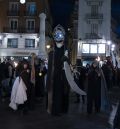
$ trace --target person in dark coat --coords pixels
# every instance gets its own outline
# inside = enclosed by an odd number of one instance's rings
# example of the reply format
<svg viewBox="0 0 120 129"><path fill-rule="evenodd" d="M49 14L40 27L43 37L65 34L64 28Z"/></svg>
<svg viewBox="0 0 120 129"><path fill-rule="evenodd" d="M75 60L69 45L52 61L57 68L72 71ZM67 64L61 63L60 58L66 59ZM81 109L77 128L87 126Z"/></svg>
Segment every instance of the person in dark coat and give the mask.
<svg viewBox="0 0 120 129"><path fill-rule="evenodd" d="M27 113L29 108L30 108L30 104L31 94L31 89L30 76L30 70L29 65L27 61L26 61L24 62L23 63L23 69L20 74L20 78L22 78L23 82L24 82L27 89L26 91L27 93L27 101L22 105L23 113L26 114Z"/></svg>
<svg viewBox="0 0 120 129"><path fill-rule="evenodd" d="M63 98L62 107L62 111L63 113L67 113L69 108L69 95L70 87L67 80L65 73L64 64L64 62L67 62L72 68L68 55L68 50L66 50L62 59L62 65L63 65L61 78L63 87L63 96L62 100Z"/></svg>
<svg viewBox="0 0 120 129"><path fill-rule="evenodd" d="M45 76L47 72L47 70L44 64L44 62L41 62L41 64L35 65L35 76L36 80L35 87L35 94L37 98L44 97L45 93Z"/></svg>
<svg viewBox="0 0 120 129"><path fill-rule="evenodd" d="M90 114L92 113L93 109L93 104L95 107L95 112L100 112L101 102L101 77L99 69L97 66L98 66L98 64L96 61L92 63L91 68L88 74L88 82L87 97L87 113Z"/></svg>
<svg viewBox="0 0 120 129"><path fill-rule="evenodd" d="M65 71L63 69L63 65L65 60L69 60L65 57L64 56L64 44L65 32L62 26L60 25L59 25L55 27L54 32L54 39L55 43L54 50L53 52L50 52L50 56L49 57L51 56L53 58L49 58L48 65L48 70L47 81L46 85L48 90L47 97L48 95L47 102L47 111L53 115L57 115L58 116L62 114L62 113L66 113L68 110L68 88L66 84L67 84L65 77ZM48 83L49 81L49 85Z"/></svg>
<svg viewBox="0 0 120 129"><path fill-rule="evenodd" d="M105 76L107 87L109 91L110 89L111 87L112 89L113 82L112 78L113 80L113 66L111 62L109 61L107 61L107 62L103 64L102 69Z"/></svg>

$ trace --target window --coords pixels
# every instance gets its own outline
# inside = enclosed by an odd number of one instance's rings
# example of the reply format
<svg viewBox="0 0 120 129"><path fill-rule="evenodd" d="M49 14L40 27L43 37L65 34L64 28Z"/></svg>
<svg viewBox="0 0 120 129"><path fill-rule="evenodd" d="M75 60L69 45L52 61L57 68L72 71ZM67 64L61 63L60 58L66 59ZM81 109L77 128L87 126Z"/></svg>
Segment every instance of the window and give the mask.
<svg viewBox="0 0 120 129"><path fill-rule="evenodd" d="M19 9L19 2L10 2L9 5L9 10L12 11L18 11Z"/></svg>
<svg viewBox="0 0 120 129"><path fill-rule="evenodd" d="M29 2L28 4L27 2L26 11L27 9L27 14L31 15L35 15L36 13L36 4L33 2Z"/></svg>
<svg viewBox="0 0 120 129"><path fill-rule="evenodd" d="M8 40L7 47L10 48L17 48L18 46L18 39L16 38L8 38Z"/></svg>
<svg viewBox="0 0 120 129"><path fill-rule="evenodd" d="M98 24L91 24L91 33L94 34L98 34Z"/></svg>
<svg viewBox="0 0 120 129"><path fill-rule="evenodd" d="M97 53L97 44L91 44L90 47L90 53Z"/></svg>
<svg viewBox="0 0 120 129"><path fill-rule="evenodd" d="M99 53L100 54L105 54L105 44L83 44L82 47L82 53L86 53L95 54Z"/></svg>
<svg viewBox="0 0 120 129"><path fill-rule="evenodd" d="M82 49L82 53L89 53L89 44L83 44Z"/></svg>
<svg viewBox="0 0 120 129"><path fill-rule="evenodd" d="M35 48L35 39L25 39L25 48Z"/></svg>
<svg viewBox="0 0 120 129"><path fill-rule="evenodd" d="M105 53L105 44L98 44L98 53Z"/></svg>
<svg viewBox="0 0 120 129"><path fill-rule="evenodd" d="M31 31L35 29L35 20L33 19L30 19L26 20L26 29L29 31Z"/></svg>
<svg viewBox="0 0 120 129"><path fill-rule="evenodd" d="M18 26L18 20L16 19L10 19L9 22L11 31L12 30L17 30Z"/></svg>
<svg viewBox="0 0 120 129"><path fill-rule="evenodd" d="M91 13L93 16L97 14L98 14L98 6L96 5L92 5L91 8Z"/></svg>

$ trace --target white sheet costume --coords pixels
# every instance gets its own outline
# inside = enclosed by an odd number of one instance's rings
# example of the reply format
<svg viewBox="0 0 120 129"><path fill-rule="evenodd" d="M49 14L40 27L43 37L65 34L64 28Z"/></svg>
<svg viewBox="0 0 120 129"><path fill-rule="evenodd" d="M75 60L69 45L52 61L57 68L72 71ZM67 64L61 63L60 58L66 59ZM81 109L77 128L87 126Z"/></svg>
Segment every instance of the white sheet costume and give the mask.
<svg viewBox="0 0 120 129"><path fill-rule="evenodd" d="M23 82L22 78L17 77L13 85L12 92L11 93L11 97L10 101L11 101L9 105L13 110L17 110L17 106L20 104L24 104L25 101L27 101L27 96L26 91L27 89L24 82Z"/></svg>

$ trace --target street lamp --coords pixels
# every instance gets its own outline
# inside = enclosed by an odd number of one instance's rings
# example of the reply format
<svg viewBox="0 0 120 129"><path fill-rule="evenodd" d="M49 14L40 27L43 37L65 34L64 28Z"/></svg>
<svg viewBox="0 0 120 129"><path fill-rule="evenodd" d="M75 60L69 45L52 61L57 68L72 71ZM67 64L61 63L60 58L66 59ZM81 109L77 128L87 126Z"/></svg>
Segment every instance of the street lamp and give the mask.
<svg viewBox="0 0 120 129"><path fill-rule="evenodd" d="M51 46L50 45L46 45L46 48L49 49L50 49Z"/></svg>
<svg viewBox="0 0 120 129"><path fill-rule="evenodd" d="M20 0L21 5L22 4L25 4L26 0Z"/></svg>
<svg viewBox="0 0 120 129"><path fill-rule="evenodd" d="M111 50L114 51L115 49L115 45L113 43L111 46Z"/></svg>
<svg viewBox="0 0 120 129"><path fill-rule="evenodd" d="M111 41L107 41L107 44L110 45L111 45Z"/></svg>

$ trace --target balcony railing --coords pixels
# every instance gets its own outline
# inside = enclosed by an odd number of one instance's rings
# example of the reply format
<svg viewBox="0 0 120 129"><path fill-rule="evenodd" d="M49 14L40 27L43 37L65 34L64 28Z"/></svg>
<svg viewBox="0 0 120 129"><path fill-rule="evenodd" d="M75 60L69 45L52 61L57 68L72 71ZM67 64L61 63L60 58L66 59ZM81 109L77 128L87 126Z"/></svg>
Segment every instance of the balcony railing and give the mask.
<svg viewBox="0 0 120 129"><path fill-rule="evenodd" d="M19 16L20 14L21 13L17 10L8 10L7 12L7 16Z"/></svg>
<svg viewBox="0 0 120 129"><path fill-rule="evenodd" d="M86 19L103 19L103 14L86 14Z"/></svg>
<svg viewBox="0 0 120 129"><path fill-rule="evenodd" d="M32 12L30 11L25 11L24 14L24 16L37 16L37 11Z"/></svg>
<svg viewBox="0 0 120 129"><path fill-rule="evenodd" d="M93 33L86 33L85 36L86 39L101 39L100 35L99 37L98 34L94 33Z"/></svg>
<svg viewBox="0 0 120 129"><path fill-rule="evenodd" d="M102 5L104 1L105 0L86 0L88 6L89 5L90 6L95 5L102 6Z"/></svg>
<svg viewBox="0 0 120 129"><path fill-rule="evenodd" d="M34 29L27 28L23 28L19 27L21 28L12 29L8 27L4 27L3 31L6 33L39 33L39 28L32 28Z"/></svg>

